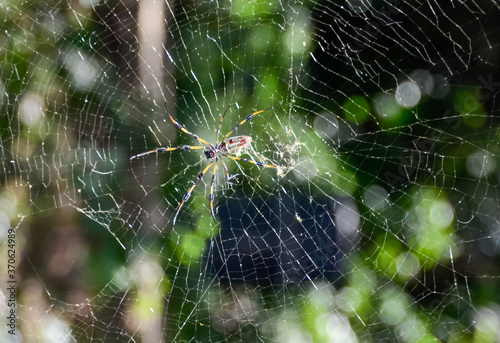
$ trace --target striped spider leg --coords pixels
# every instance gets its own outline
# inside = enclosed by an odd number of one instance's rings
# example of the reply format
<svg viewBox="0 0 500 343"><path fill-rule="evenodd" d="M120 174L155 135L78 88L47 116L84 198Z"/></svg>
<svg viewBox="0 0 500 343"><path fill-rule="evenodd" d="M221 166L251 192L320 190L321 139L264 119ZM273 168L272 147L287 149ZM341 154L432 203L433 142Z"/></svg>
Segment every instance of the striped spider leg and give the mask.
<svg viewBox="0 0 500 343"><path fill-rule="evenodd" d="M183 145L175 147L161 147L132 156L130 160L142 157L154 153L158 154L178 150L182 150L186 151L204 149L205 156L210 163L206 166L198 176L196 180L190 187L179 205L173 218L173 226L176 223L180 210L190 197L193 191L213 165L210 187L210 192L209 197L211 214L215 222L216 220L213 204L214 196L214 186L216 178L218 162L221 161L226 177L226 182L231 185L230 180L238 175L230 176L228 168L222 157L226 157L233 160L247 162L263 168L276 168L276 165L259 162L252 159L241 158L233 155L240 150L250 147L252 142L252 137L243 135L230 137L230 135L246 122L251 120L254 116L274 108L280 105L280 104L261 110L260 110L249 115L235 126L219 141L220 132L224 118L229 108L229 105L222 115L216 133L216 142L215 146L197 135L187 130L183 125L179 123L169 114L171 120L178 129L188 135L194 138L206 146L197 146Z"/></svg>

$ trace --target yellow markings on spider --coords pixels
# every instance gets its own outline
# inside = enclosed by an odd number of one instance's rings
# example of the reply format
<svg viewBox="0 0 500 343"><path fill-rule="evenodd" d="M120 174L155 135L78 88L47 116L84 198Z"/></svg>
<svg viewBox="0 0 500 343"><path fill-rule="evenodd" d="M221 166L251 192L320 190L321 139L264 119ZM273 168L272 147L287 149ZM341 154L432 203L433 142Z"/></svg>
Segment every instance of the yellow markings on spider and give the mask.
<svg viewBox="0 0 500 343"><path fill-rule="evenodd" d="M249 115L235 126L219 141L220 132L223 120L230 106L228 106L221 117L216 134L216 145L212 144L186 129L183 125L177 122L173 117L169 115L170 119L179 130L195 139L206 146L197 146L183 145L175 147L161 147L132 156L130 160L136 159L154 153L164 153L177 150L182 150L186 151L204 149L205 156L210 163L206 166L198 176L194 184L190 187L179 205L173 218L173 225L175 225L180 210L190 197L193 191L204 176L210 169L213 165L209 197L211 214L215 222L215 214L213 206L214 194L214 186L216 178L217 166L219 161L221 162L225 172L227 184L236 175L230 176L227 166L222 158L223 156L233 160L248 162L259 167L268 168L278 168L278 166L255 161L253 157L249 159L237 157L233 155L243 149L250 147L253 140L252 137L243 135L230 137L240 126L249 121L255 116L259 114L272 109L280 105L278 104L263 110L260 110Z"/></svg>

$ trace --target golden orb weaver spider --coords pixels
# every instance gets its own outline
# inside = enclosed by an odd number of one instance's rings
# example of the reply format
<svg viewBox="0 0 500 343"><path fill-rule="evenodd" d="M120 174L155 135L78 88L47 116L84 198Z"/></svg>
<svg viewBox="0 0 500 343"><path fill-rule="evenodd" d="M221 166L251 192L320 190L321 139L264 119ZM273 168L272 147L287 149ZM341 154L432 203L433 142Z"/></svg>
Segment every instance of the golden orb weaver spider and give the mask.
<svg viewBox="0 0 500 343"><path fill-rule="evenodd" d="M222 157L224 156L230 159L247 162L251 163L260 167L269 168L277 168L277 166L272 164L266 164L255 161L252 156L251 160L230 155L240 150L249 147L252 142L252 137L243 135L230 137L230 135L246 122L250 121L254 116L279 106L279 104L265 109L257 111L249 115L229 131L219 143L219 136L223 120L230 106L228 106L221 117L216 134L216 144L214 145L188 130L169 115L170 119L179 130L194 138L207 146L197 146L183 145L175 147L161 147L132 156L131 160L155 153L164 153L176 150L185 150L183 151L203 149L207 160L211 161L202 171L184 196L176 211L173 220L173 225L175 225L180 210L190 197L194 189L213 164L209 198L212 217L216 221L213 205L214 195L214 186L217 169L218 161L221 161L225 171L226 180L230 185L230 179L237 175L230 176L228 169Z"/></svg>

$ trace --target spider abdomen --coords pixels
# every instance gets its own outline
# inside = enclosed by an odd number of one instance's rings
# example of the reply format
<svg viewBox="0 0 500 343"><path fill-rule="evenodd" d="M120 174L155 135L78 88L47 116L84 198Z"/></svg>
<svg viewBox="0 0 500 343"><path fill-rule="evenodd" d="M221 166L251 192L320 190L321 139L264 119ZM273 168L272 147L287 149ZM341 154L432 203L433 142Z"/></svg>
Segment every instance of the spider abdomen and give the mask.
<svg viewBox="0 0 500 343"><path fill-rule="evenodd" d="M231 153L239 149L241 149L247 147L252 142L252 138L249 136L236 136L228 138L221 143L219 147L222 152L225 153Z"/></svg>
<svg viewBox="0 0 500 343"><path fill-rule="evenodd" d="M207 159L211 159L215 157L219 154L220 155L232 154L238 150L247 147L252 142L252 138L249 136L235 136L226 139L219 144L219 145L208 148L204 151L205 155Z"/></svg>

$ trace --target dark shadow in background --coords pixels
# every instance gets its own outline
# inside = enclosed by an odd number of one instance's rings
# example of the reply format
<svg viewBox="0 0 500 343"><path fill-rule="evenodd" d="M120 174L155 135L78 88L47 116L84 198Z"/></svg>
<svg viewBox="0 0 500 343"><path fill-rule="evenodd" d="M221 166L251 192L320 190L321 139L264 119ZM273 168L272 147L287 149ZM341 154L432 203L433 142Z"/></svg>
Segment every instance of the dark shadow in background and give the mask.
<svg viewBox="0 0 500 343"><path fill-rule="evenodd" d="M323 279L333 282L340 282L342 273L341 266L345 255L338 243L342 239L336 230L333 212L335 207L308 201L310 199L297 191L268 198L264 201L242 199L224 201L219 208L219 217L222 225L220 234L213 240L207 257L207 261L216 277L224 283L252 283L261 286L279 286Z"/></svg>

